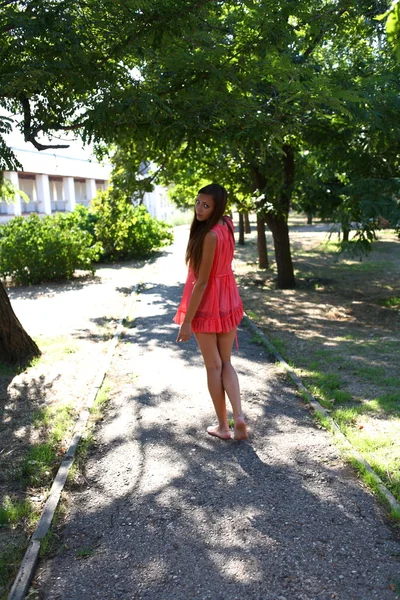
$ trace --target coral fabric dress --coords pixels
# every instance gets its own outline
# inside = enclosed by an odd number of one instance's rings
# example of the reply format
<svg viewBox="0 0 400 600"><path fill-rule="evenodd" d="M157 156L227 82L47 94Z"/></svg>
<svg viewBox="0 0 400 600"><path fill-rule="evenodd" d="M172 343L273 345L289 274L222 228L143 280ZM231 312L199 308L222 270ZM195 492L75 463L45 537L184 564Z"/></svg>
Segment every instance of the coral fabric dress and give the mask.
<svg viewBox="0 0 400 600"><path fill-rule="evenodd" d="M192 331L208 333L225 333L230 331L239 324L244 314L242 302L232 270L232 263L234 251L233 226L231 219L225 216L223 219L224 223L215 225L211 230L217 234L217 244L213 264L206 289L192 323ZM173 320L179 325L183 323L196 279L190 266L184 289L182 299L176 314Z"/></svg>

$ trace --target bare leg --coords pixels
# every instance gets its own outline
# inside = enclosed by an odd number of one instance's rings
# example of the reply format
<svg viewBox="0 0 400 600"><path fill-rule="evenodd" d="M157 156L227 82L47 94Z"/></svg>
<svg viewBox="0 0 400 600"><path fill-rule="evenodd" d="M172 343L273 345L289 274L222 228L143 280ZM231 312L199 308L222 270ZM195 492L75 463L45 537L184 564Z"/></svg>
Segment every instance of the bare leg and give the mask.
<svg viewBox="0 0 400 600"><path fill-rule="evenodd" d="M234 418L234 438L237 440L243 440L247 438L247 434L246 425L243 417L239 384L238 378L236 372L231 363L231 353L236 334L236 328L227 333L215 334L196 333L195 336L202 353L207 372L208 388L213 401L219 424L218 428L213 431L209 428L208 432L212 435L216 435L224 439L228 439L229 428L227 418L225 396L226 391L231 404Z"/></svg>
<svg viewBox="0 0 400 600"><path fill-rule="evenodd" d="M218 421L218 426L214 428L210 426L207 430L209 434L224 439L230 439L230 433L226 410L225 393L222 381L222 363L218 348L216 334L212 333L196 333L195 336L202 354L207 373L207 380L209 392L211 396Z"/></svg>
<svg viewBox="0 0 400 600"><path fill-rule="evenodd" d="M227 333L217 334L217 340L218 348L222 363L222 383L230 401L232 408L234 419L234 438L237 440L242 440L247 438L247 432L242 410L240 390L237 374L231 363L231 353L236 334L236 328Z"/></svg>

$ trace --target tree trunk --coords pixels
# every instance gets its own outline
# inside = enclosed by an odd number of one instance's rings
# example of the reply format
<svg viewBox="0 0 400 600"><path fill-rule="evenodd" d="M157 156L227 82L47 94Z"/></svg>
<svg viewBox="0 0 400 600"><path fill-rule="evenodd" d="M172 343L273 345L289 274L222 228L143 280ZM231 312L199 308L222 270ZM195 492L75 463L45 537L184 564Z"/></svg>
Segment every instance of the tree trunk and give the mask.
<svg viewBox="0 0 400 600"><path fill-rule="evenodd" d="M279 289L292 289L296 286L290 248L289 233L287 222L284 217L279 217L269 214L266 217L266 221L273 235L276 262L277 266L277 285Z"/></svg>
<svg viewBox="0 0 400 600"><path fill-rule="evenodd" d="M342 230L342 241L345 242L349 242L349 237L350 229L343 227Z"/></svg>
<svg viewBox="0 0 400 600"><path fill-rule="evenodd" d="M3 285L0 281L0 362L11 365L19 365L24 366L33 358L40 355L41 353L35 342L29 336L25 331L16 316L13 310L9 298Z"/></svg>
<svg viewBox="0 0 400 600"><path fill-rule="evenodd" d="M265 220L273 236L274 246L277 268L277 285L279 289L292 289L296 286L291 254L288 225L287 222L294 179L294 155L293 148L286 143L283 147L283 169L284 181L276 212L265 212ZM265 190L266 182L266 177L256 168L252 168L253 189L261 192Z"/></svg>
<svg viewBox="0 0 400 600"><path fill-rule="evenodd" d="M260 269L269 269L269 264L267 248L267 244L265 230L265 222L264 218L257 214L257 243L259 259L259 265L258 265Z"/></svg>
<svg viewBox="0 0 400 600"><path fill-rule="evenodd" d="M251 227L249 218L249 214L250 213L246 212L244 214L244 220L245 232L246 234L250 234L251 232Z"/></svg>
<svg viewBox="0 0 400 600"><path fill-rule="evenodd" d="M312 214L308 214L307 217L307 225L312 225Z"/></svg>
<svg viewBox="0 0 400 600"><path fill-rule="evenodd" d="M244 228L244 220L243 213L239 212L239 237L238 244L241 245L245 245Z"/></svg>

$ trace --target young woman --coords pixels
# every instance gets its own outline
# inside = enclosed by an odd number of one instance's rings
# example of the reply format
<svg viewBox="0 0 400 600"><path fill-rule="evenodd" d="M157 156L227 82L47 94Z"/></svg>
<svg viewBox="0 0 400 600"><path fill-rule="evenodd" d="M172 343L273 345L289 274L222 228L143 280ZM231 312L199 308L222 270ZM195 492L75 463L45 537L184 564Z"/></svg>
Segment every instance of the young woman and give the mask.
<svg viewBox="0 0 400 600"><path fill-rule="evenodd" d="M234 250L234 235L232 220L224 214L227 202L227 191L219 184L211 184L202 188L198 193L195 205L195 213L186 252L186 261L189 268L182 299L174 320L180 327L177 339L178 343L188 341L193 331L203 357L207 373L208 388L213 402L219 425L206 429L209 434L224 440L231 438L226 409L225 392L228 396L232 407L234 422L234 440L243 440L247 438L246 424L243 417L238 377L231 363L231 351L236 335L236 329L243 316L243 307L231 266Z"/></svg>

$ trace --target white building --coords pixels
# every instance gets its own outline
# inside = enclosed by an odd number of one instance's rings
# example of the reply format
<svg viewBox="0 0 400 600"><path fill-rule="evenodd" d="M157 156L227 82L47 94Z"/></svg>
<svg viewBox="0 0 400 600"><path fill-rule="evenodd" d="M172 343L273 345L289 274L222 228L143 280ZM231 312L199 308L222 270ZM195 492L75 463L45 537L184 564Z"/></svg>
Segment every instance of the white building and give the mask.
<svg viewBox="0 0 400 600"><path fill-rule="evenodd" d="M15 132L6 139L23 167L21 171L6 171L3 176L11 182L16 190L21 190L29 199L29 203L17 193L14 203L8 203L0 197L0 223L7 221L14 216L27 215L33 212L43 215L49 215L56 212L72 211L78 203L87 207L98 191L107 189L112 167L110 163L99 163L88 148L82 148L76 141L72 141L70 147L65 149L50 149L40 152L25 142L19 133ZM165 188L155 185L154 192L145 194L144 203L151 215L161 220L171 221L180 212L168 197Z"/></svg>
<svg viewBox="0 0 400 600"><path fill-rule="evenodd" d="M111 170L111 163L101 164L91 156L90 150L82 148L76 141L71 141L70 148L60 149L50 149L40 152L31 145L24 142L22 137L17 131L6 139L24 169L20 171L4 171L4 178L11 182L16 190L22 191L29 199L29 203L17 193L14 203L9 204L0 198L0 221L8 220L11 216L27 215L33 212L43 215L48 215L56 212L73 211L77 203L88 206L91 200L96 194L97 190L103 190L107 188Z"/></svg>

